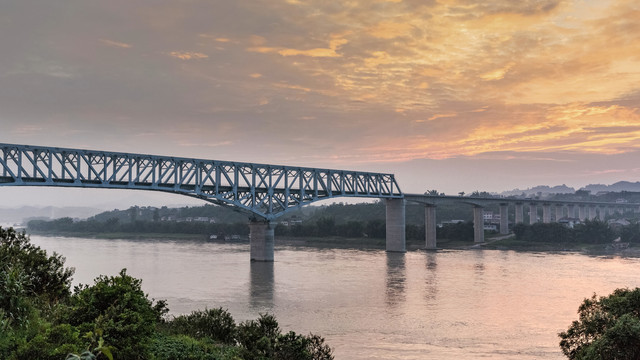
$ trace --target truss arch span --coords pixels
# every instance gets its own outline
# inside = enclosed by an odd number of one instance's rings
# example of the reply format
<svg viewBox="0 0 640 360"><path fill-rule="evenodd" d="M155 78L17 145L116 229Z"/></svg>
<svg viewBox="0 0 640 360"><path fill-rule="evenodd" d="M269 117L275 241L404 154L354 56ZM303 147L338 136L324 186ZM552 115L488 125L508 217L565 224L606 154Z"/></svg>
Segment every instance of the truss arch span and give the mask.
<svg viewBox="0 0 640 360"><path fill-rule="evenodd" d="M194 197L214 203L236 207L269 221L289 212L317 201L339 197L388 198L402 198L403 194L392 174L236 162L78 149L6 144L0 143L0 186L49 186L146 190L167 192Z"/></svg>

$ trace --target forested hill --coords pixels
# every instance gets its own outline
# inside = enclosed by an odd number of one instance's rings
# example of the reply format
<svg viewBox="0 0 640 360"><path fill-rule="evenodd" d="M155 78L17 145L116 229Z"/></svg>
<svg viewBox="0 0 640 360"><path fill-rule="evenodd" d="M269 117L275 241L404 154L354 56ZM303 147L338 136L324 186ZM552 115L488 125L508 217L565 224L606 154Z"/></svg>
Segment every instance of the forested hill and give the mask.
<svg viewBox="0 0 640 360"><path fill-rule="evenodd" d="M207 204L199 207L186 207L176 208L134 207L124 210L114 210L101 213L87 219L91 221L106 222L117 218L120 223L140 221L162 221L228 223L247 223L249 214L236 211L232 208ZM385 219L385 206L383 202L353 204L335 203L328 205L304 207L283 216L275 221L314 221L321 218L333 218L338 225L352 221L366 222ZM438 208L438 217L447 220L457 219L472 220L472 211L470 206L453 206L442 206ZM407 223L420 224L424 222L424 206L417 204L407 204Z"/></svg>
<svg viewBox="0 0 640 360"><path fill-rule="evenodd" d="M51 221L37 220L28 223L31 230L44 232L51 231L126 232L208 233L241 234L246 232L246 225L249 220L250 214L235 211L230 207L207 204L202 206L174 208L162 207L134 207L124 210L113 210L98 214L84 221L79 222L70 218ZM352 225L359 222L362 226L374 223L384 223L386 209L383 201L353 204L337 203L304 207L280 217L275 221L285 227L292 225L322 224L326 223L335 226ZM556 194L534 198L556 200L621 202L640 203L640 193L635 192L603 193L593 194L584 190L579 190L572 194ZM453 220L472 221L472 206L460 203L438 206L436 213L436 222L440 222ZM424 205L408 203L406 209L406 225L424 226ZM484 211L498 213L498 203L486 207ZM239 225L231 228L222 225Z"/></svg>
<svg viewBox="0 0 640 360"><path fill-rule="evenodd" d="M160 232L175 232L181 229L186 233L190 233L199 229L203 231L207 229L212 230L220 225L242 224L245 228L251 214L239 212L227 207L207 204L202 206L173 208L140 207L135 206L125 210L114 210L101 213L82 221L66 218L49 221L40 219L31 221L27 224L31 230L40 231L88 231L93 232L130 231L139 232L148 227ZM312 224L329 219L336 225L358 222L363 224L380 221L384 223L386 210L383 202L353 204L335 203L328 205L304 207L287 214L277 219L276 223L284 223L288 225L303 224ZM472 220L472 210L470 206L451 205L438 207L438 217L439 221L456 219L468 221ZM406 223L420 225L424 224L424 206L417 204L408 204L406 210Z"/></svg>

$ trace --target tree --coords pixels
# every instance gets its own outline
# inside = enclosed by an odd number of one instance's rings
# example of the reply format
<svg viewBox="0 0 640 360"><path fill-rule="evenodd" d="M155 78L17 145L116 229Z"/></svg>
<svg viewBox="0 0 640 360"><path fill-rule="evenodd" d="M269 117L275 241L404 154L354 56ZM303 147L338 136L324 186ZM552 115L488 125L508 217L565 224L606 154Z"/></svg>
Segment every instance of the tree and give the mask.
<svg viewBox="0 0 640 360"><path fill-rule="evenodd" d="M65 320L70 324L77 327L82 333L101 334L106 343L114 347L113 352L115 359L148 359L148 347L155 332L155 325L168 310L164 301L158 301L155 305L141 289L141 280L131 277L124 268L116 277L101 276L97 278L93 286L83 285L77 286L74 290L74 294L70 299L70 308Z"/></svg>
<svg viewBox="0 0 640 360"><path fill-rule="evenodd" d="M570 359L591 359L595 360L622 359L640 359L640 288L630 289L617 289L609 296L597 298L595 294L589 299L585 299L578 309L579 320L573 322L567 331L559 333L561 351Z"/></svg>
<svg viewBox="0 0 640 360"><path fill-rule="evenodd" d="M536 223L529 225L519 223L514 226L513 230L516 237L519 240L530 242L541 242L562 243L575 242L577 230L570 229L559 223Z"/></svg>
<svg viewBox="0 0 640 360"><path fill-rule="evenodd" d="M374 220L368 221L364 229L369 238L375 238L384 239L386 236L386 225L385 221L376 219Z"/></svg>
<svg viewBox="0 0 640 360"><path fill-rule="evenodd" d="M312 334L306 336L297 334L292 331L285 334L281 333L278 323L272 315L265 314L261 314L257 320L246 321L240 324L237 328L237 340L241 348L241 354L243 359L251 360L255 359L304 360L334 360L331 348L325 344L322 337Z"/></svg>
<svg viewBox="0 0 640 360"><path fill-rule="evenodd" d="M581 189L576 191L575 192L575 196L579 198L580 199L586 199L590 197L590 192L589 190Z"/></svg>
<svg viewBox="0 0 640 360"><path fill-rule="evenodd" d="M74 268L64 268L64 257L55 253L51 256L47 255L46 251L30 243L29 237L24 233L18 233L12 228L6 229L0 228L0 273L23 278L24 292L51 301L56 301L66 297L70 294L69 290ZM2 283L0 279L0 289L4 288Z"/></svg>
<svg viewBox="0 0 640 360"><path fill-rule="evenodd" d="M316 225L318 230L318 235L321 236L331 236L335 235L336 231L335 224L335 219L332 217L322 217L316 221Z"/></svg>
<svg viewBox="0 0 640 360"><path fill-rule="evenodd" d="M236 324L230 313L227 310L220 308L214 309L206 309L202 311L197 310L187 315L181 315L166 323L165 328L172 334L179 334L188 335L197 339L202 338L208 338L224 344L235 344L235 334Z"/></svg>
<svg viewBox="0 0 640 360"><path fill-rule="evenodd" d="M624 226L621 230L621 240L624 242L640 243L640 225L636 223L637 224L631 224L627 226Z"/></svg>
<svg viewBox="0 0 640 360"><path fill-rule="evenodd" d="M598 220L586 220L583 224L579 224L574 228L576 232L576 239L581 242L590 243L609 243L615 238L615 234L606 222L602 222Z"/></svg>
<svg viewBox="0 0 640 360"><path fill-rule="evenodd" d="M452 224L447 224L441 227L436 228L437 236L438 238L459 241L473 241L474 237L474 227L473 222L462 222L458 223Z"/></svg>

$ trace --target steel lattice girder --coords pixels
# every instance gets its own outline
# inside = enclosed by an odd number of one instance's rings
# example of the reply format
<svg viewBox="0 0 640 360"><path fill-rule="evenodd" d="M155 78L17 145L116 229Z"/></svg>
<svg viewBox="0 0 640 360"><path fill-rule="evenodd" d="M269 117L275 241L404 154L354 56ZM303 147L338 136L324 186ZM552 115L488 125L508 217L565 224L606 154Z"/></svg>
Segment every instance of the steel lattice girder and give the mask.
<svg viewBox="0 0 640 360"><path fill-rule="evenodd" d="M292 210L319 200L338 197L399 198L404 197L393 174L374 173L222 161L75 149L5 144L0 143L0 186L55 186L151 190L175 193L199 198L215 203L235 206L251 212L260 217L271 220Z"/></svg>

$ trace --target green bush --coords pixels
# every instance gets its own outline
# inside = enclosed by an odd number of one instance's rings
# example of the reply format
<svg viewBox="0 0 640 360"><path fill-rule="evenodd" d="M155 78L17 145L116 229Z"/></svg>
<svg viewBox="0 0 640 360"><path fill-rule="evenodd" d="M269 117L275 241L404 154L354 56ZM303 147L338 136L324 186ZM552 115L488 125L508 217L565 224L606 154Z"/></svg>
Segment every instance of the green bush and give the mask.
<svg viewBox="0 0 640 360"><path fill-rule="evenodd" d="M237 348L233 347L223 347L214 343L213 341L206 339L199 340L186 335L173 335L157 334L152 341L150 348L151 359L156 360L217 360L232 359L237 360Z"/></svg>
<svg viewBox="0 0 640 360"><path fill-rule="evenodd" d="M308 336L299 335L292 331L285 334L281 334L278 323L272 315L265 314L261 314L257 320L252 320L241 323L238 327L237 332L237 339L241 349L241 357L246 360L272 359L285 360L332 360L333 356L330 347L324 344L324 339L316 335L311 334Z"/></svg>
<svg viewBox="0 0 640 360"><path fill-rule="evenodd" d="M579 320L573 322L567 331L559 334L561 339L560 346L563 352L568 358L577 360L582 359L603 360L612 359L640 359L640 287L633 290L625 289L617 289L609 296L597 298L595 294L589 299L585 299L578 309Z"/></svg>
<svg viewBox="0 0 640 360"><path fill-rule="evenodd" d="M68 324L61 324L53 326L46 323L34 337L25 338L24 342L20 344L10 358L23 359L56 360L64 359L70 353L77 352L85 347L85 340L81 339L79 331L74 327Z"/></svg>
<svg viewBox="0 0 640 360"><path fill-rule="evenodd" d="M616 236L613 231L606 222L604 222L597 220L587 220L582 224L576 225L574 229L576 232L575 236L578 241L585 243L590 243L594 244L599 243L609 243L613 241Z"/></svg>
<svg viewBox="0 0 640 360"><path fill-rule="evenodd" d="M155 332L155 327L167 310L165 302L159 301L154 305L141 288L141 281L126 274L126 269L123 269L118 276L101 276L96 279L93 286L81 285L74 289L74 294L70 299L68 312L65 319L69 324L76 326L84 333L101 334L106 344L110 345L115 358L124 360L131 359L148 359L148 347Z"/></svg>
<svg viewBox="0 0 640 360"><path fill-rule="evenodd" d="M437 235L436 233L437 238L444 239L459 241L464 241L473 242L474 238L474 226L473 222L460 222L453 224L447 224L436 228Z"/></svg>
<svg viewBox="0 0 640 360"><path fill-rule="evenodd" d="M274 349L277 337L280 333L279 326L275 318L271 315L265 314L261 314L257 320L251 320L243 322L238 326L236 337L238 342L242 349L242 357L246 360L268 358L272 358L274 354Z"/></svg>
<svg viewBox="0 0 640 360"><path fill-rule="evenodd" d="M204 338L208 338L221 343L230 345L235 344L235 331L236 325L234 319L228 311L220 308L214 309L206 309L203 311L194 311L188 315L181 315L166 323L165 326L168 332L175 334L183 334L191 336L198 339Z"/></svg>
<svg viewBox="0 0 640 360"><path fill-rule="evenodd" d="M558 223L536 223L531 225L520 224L516 224L513 229L516 239L531 242L541 242L564 243L575 242L575 235L576 231Z"/></svg>
<svg viewBox="0 0 640 360"><path fill-rule="evenodd" d="M331 349L324 343L324 339L316 335L303 336L291 331L287 334L281 335L277 338L274 354L274 358L280 360L329 360L333 359Z"/></svg>
<svg viewBox="0 0 640 360"><path fill-rule="evenodd" d="M56 301L69 297L71 278L75 269L64 267L64 258L56 253L48 257L46 251L30 243L29 237L24 233L18 233L12 228L6 229L0 228L0 272L7 272L16 271L22 273L21 285L24 286L24 292L34 297L42 297L47 301ZM4 284L0 284L1 290Z"/></svg>

